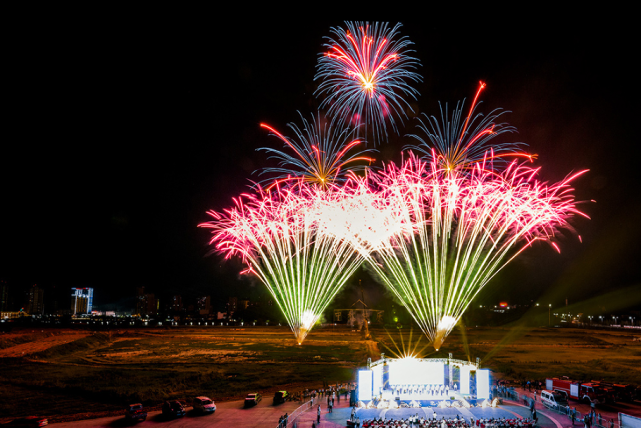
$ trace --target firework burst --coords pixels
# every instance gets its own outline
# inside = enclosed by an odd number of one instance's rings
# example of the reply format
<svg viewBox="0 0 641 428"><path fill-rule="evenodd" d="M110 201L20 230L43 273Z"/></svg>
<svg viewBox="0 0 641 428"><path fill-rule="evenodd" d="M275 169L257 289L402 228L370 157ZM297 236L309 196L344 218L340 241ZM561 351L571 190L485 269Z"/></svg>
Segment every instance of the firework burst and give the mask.
<svg viewBox="0 0 641 428"><path fill-rule="evenodd" d="M342 209L353 209L354 194L367 190L358 186L333 187L328 191L298 180L269 192L260 192L255 195L245 195L235 200L235 206L221 213L210 211L215 220L200 226L213 229L212 244L228 258L238 254L247 265L247 273L255 274L269 290L295 335L300 345L330 302L351 275L363 262L363 251L354 251L353 240L341 239L335 231L348 229L354 236L362 235L356 228L356 224L363 225L345 213L337 214Z"/></svg>
<svg viewBox="0 0 641 428"><path fill-rule="evenodd" d="M387 136L387 122L397 132L395 118L406 118L405 109L412 109L404 97L415 99L419 92L409 84L421 82L421 77L414 71L419 63L417 59L409 55L412 51L407 48L412 44L406 37L398 37L400 23L391 28L385 23L345 22L347 28L330 28L335 37L328 37L327 51L319 57L315 80L322 80L315 94L324 97L321 107L329 106L328 114L337 117L343 123L355 122L359 124L364 123L371 128L373 144Z"/></svg>
<svg viewBox="0 0 641 428"><path fill-rule="evenodd" d="M268 179L264 180L260 184L266 184L270 182L291 182L290 178L297 177L302 177L304 181L316 184L324 188L333 183L344 181L347 173L363 171L366 167L362 162L372 163L374 159L368 156L372 149L354 151L362 141L355 137L355 129L338 125L334 127L318 114L309 122L301 114L302 129L293 122L287 125L294 132L295 138L288 138L266 124L260 125L284 142L285 146L291 153L270 148L263 148L257 149L270 153L270 157L280 161L278 167L263 168L258 175L268 174L273 176Z"/></svg>
<svg viewBox="0 0 641 428"><path fill-rule="evenodd" d="M553 185L546 185L535 179L537 170L512 162L501 174L485 168L479 163L466 175L441 168L436 162L428 164L413 157L399 168L392 165L374 179L385 198L397 207L397 211L405 226L402 230L414 232L394 234L385 243L377 242L368 263L376 275L403 303L437 350L473 299L496 273L536 240L549 241L558 251L558 246L552 241L559 227L568 227L567 219L574 214L585 215L576 209L569 183L580 173Z"/></svg>
<svg viewBox="0 0 641 428"><path fill-rule="evenodd" d="M419 141L419 145L412 145L405 147L418 153L429 163L435 162L443 169L461 172L473 170L475 164L482 163L486 169L489 166L506 166L509 162L508 158L523 157L533 160L537 156L523 152L522 147L526 144L513 142L496 144L495 138L502 134L516 132L516 128L505 123L496 123L508 111L496 109L485 116L481 113L477 113L478 101L481 91L486 87L486 83L481 82L468 112L468 116L464 116L464 103L458 103L450 117L446 106L440 108L440 120L435 117L423 114L425 121L420 119L418 127L427 138L415 134L409 135Z"/></svg>

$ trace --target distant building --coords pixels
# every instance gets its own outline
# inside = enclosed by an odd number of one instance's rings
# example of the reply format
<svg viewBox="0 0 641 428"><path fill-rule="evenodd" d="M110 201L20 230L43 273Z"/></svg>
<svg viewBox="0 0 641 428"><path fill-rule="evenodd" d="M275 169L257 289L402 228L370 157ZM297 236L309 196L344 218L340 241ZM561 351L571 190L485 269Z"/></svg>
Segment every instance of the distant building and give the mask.
<svg viewBox="0 0 641 428"><path fill-rule="evenodd" d="M209 296L203 296L205 297L201 297L197 298L198 311L200 315L209 315L211 312L211 297Z"/></svg>
<svg viewBox="0 0 641 428"><path fill-rule="evenodd" d="M179 295L175 295L172 297L171 310L175 312L179 312L182 311L183 307L182 297Z"/></svg>
<svg viewBox="0 0 641 428"><path fill-rule="evenodd" d="M84 288L72 288L71 303L71 313L74 315L91 314L93 307L93 288L86 287Z"/></svg>
<svg viewBox="0 0 641 428"><path fill-rule="evenodd" d="M25 310L28 314L35 315L43 315L44 311L44 290L35 284L29 289L27 298L27 302Z"/></svg>
<svg viewBox="0 0 641 428"><path fill-rule="evenodd" d="M4 281L0 281L0 311L8 311L9 309L9 288L8 284Z"/></svg>
<svg viewBox="0 0 641 428"><path fill-rule="evenodd" d="M243 309L247 309L250 305L250 300L246 299L241 299L243 300L238 300L238 308Z"/></svg>
<svg viewBox="0 0 641 428"><path fill-rule="evenodd" d="M238 307L238 298L236 297L230 297L227 306L227 311L228 317L232 317L230 316L237 311Z"/></svg>
<svg viewBox="0 0 641 428"><path fill-rule="evenodd" d="M141 316L153 316L157 315L159 308L160 303L159 299L155 297L154 293L145 293L144 287L139 287L135 290L137 290L136 309L136 313Z"/></svg>
<svg viewBox="0 0 641 428"><path fill-rule="evenodd" d="M22 317L25 316L25 313L21 311L4 311L0 312L0 319L17 319Z"/></svg>

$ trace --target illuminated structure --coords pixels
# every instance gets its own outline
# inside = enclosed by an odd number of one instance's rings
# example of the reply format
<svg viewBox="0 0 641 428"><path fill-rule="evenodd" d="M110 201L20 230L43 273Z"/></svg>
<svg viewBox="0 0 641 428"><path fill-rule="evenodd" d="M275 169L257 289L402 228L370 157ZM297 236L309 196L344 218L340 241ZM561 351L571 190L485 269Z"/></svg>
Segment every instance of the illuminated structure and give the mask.
<svg viewBox="0 0 641 428"><path fill-rule="evenodd" d="M44 312L44 290L35 284L29 289L27 297L27 301L25 309L25 313L26 312L33 316L34 315L42 316Z"/></svg>
<svg viewBox="0 0 641 428"><path fill-rule="evenodd" d="M424 359L411 357L397 358L386 358L383 354L381 359L375 362L369 362L367 370L360 370L358 374L358 398L364 406L368 406L370 400L375 400L378 408L396 407L402 402L423 406L437 406L442 401L454 401L489 398L490 387L489 370L481 370L477 363L447 358L440 358Z"/></svg>
<svg viewBox="0 0 641 428"><path fill-rule="evenodd" d="M71 303L71 310L73 315L91 314L93 306L93 288L72 288Z"/></svg>

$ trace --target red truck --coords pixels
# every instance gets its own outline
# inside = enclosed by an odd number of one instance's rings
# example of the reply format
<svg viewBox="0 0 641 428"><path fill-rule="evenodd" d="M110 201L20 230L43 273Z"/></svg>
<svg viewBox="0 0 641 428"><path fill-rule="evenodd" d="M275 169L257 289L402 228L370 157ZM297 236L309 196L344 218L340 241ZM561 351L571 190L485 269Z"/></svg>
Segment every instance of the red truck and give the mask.
<svg viewBox="0 0 641 428"><path fill-rule="evenodd" d="M570 380L565 377L561 379L558 378L546 379L546 389L550 391L557 391L565 395L569 399L573 399L588 403L601 404L606 403L606 392L593 383L584 383Z"/></svg>
<svg viewBox="0 0 641 428"><path fill-rule="evenodd" d="M632 402L635 398L635 388L633 385L610 383L611 382L596 381L592 380L591 382L600 384L601 387L605 387L607 389L614 390L615 395L617 400Z"/></svg>

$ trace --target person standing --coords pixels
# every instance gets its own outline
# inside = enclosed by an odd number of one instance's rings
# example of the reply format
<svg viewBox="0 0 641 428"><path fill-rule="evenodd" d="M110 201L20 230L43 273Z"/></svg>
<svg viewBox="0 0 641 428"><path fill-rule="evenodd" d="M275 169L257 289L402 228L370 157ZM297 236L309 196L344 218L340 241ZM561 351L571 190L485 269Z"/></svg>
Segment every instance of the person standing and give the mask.
<svg viewBox="0 0 641 428"><path fill-rule="evenodd" d="M321 407L319 403L317 410L317 423L320 423L321 411Z"/></svg>
<svg viewBox="0 0 641 428"><path fill-rule="evenodd" d="M536 409L533 409L532 416L532 418L535 424L537 423L537 416Z"/></svg>
<svg viewBox="0 0 641 428"><path fill-rule="evenodd" d="M571 411L571 418L572 424L574 427L576 417L576 413L575 411Z"/></svg>

